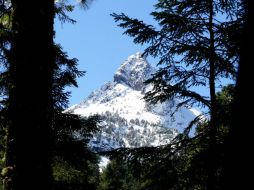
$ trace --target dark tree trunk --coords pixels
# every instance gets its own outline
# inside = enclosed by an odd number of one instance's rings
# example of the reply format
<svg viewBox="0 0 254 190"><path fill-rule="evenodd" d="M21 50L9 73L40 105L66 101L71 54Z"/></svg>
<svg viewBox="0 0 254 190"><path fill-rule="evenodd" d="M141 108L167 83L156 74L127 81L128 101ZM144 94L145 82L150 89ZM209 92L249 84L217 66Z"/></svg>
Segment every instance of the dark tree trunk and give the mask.
<svg viewBox="0 0 254 190"><path fill-rule="evenodd" d="M215 190L216 188L216 178L215 173L216 163L215 159L216 157L215 152L216 154L216 140L217 120L217 105L216 101L215 82L215 43L214 34L213 23L214 9L213 0L209 0L209 11L210 9L209 16L209 26L210 40L210 44L209 67L210 71L209 76L209 80L210 98L211 102L210 107L210 115L209 136L210 140L209 144L208 165L207 170L208 168L208 172L207 189L210 190Z"/></svg>
<svg viewBox="0 0 254 190"><path fill-rule="evenodd" d="M253 69L254 56L253 58L254 53L253 49L254 39L254 29L253 25L254 21L254 0L243 0L245 13L244 26L240 50L240 62L237 79L236 88L235 100L233 109L232 114L231 124L229 134L229 138L226 145L227 154L226 154L223 183L223 189L249 189L253 184L252 174L253 172L253 133L251 132L253 127L253 112L252 110L254 106L253 101L253 94L252 92L253 82L252 78L253 74Z"/></svg>
<svg viewBox="0 0 254 190"><path fill-rule="evenodd" d="M54 14L54 0L35 0L37 1L27 0L23 1L19 0L12 0L13 12L12 26L13 34L13 38L11 46L10 65L9 108L9 128L8 132L6 165L9 169L8 175L5 181L5 190L23 190L27 189L40 190L50 190L52 185L51 158L51 136L52 114L52 72L54 61L53 40L54 30L53 32Z"/></svg>

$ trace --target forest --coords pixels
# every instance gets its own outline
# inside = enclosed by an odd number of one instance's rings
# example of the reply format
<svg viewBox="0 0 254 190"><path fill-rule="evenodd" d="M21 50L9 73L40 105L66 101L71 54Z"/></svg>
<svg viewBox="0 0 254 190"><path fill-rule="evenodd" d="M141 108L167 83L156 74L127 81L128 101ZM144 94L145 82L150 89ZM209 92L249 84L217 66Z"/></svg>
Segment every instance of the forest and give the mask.
<svg viewBox="0 0 254 190"><path fill-rule="evenodd" d="M85 118L65 111L68 107L71 94L66 87L78 87L77 79L84 76L85 72L78 69L78 59L70 57L60 44L55 41L54 23L56 18L63 24L76 22L68 15L79 5L86 11L95 0L80 0L75 5L69 0L0 0L0 172L0 190L159 190L208 190L249 189L253 186L251 177L253 162L251 141L253 136L251 132L253 98L251 86L254 36L254 1L250 0L157 0L153 10L150 14L156 23L156 27L148 24L138 18L132 18L124 13L112 13L111 17L115 22L115 27L120 27L125 35L133 39L133 43L147 46L142 56L149 56L158 59L156 72L143 84L153 86L145 95L145 101L154 104L174 98L179 99L176 109L186 106L199 106L208 112L198 116L186 126L182 133L177 134L173 139L171 134L162 138L172 138L168 144L157 146L144 146L151 139L133 144L145 144L136 148L125 147L107 151L93 150L88 143L100 129L102 119L111 122L106 130L113 130L119 115L106 114L90 116ZM110 158L109 164L102 170L99 165L101 155ZM209 91L209 97L203 96L195 87L206 87ZM130 142L137 135L134 128L129 135ZM126 125L127 121L121 118L117 124ZM220 82L226 79L232 82L224 85ZM141 126L141 122L132 120L132 124ZM154 126L155 131L163 131L159 126ZM194 135L189 135L194 126L196 126ZM122 143L121 139L115 136L107 138L117 138L118 143ZM220 84L222 86L220 91L215 91ZM148 124L144 121L142 127Z"/></svg>

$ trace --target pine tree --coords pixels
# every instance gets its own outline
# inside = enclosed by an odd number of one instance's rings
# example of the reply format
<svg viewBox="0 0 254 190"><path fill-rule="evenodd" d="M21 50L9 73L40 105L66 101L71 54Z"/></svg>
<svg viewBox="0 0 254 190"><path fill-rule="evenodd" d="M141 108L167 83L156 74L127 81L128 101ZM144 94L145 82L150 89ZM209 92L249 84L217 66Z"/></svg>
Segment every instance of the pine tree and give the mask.
<svg viewBox="0 0 254 190"><path fill-rule="evenodd" d="M5 189L52 189L52 178L51 161L52 155L51 150L53 142L52 126L56 108L59 112L60 107L66 105L68 93L63 90L65 85L75 84L75 77L80 74L76 67L68 64L73 63L73 60L68 63L66 67L74 70L61 71L61 66L54 63L57 62L56 55L57 48L54 48L53 38L54 34L53 26L55 13L62 14L68 21L68 18L64 11L71 11L71 6L61 6L57 8L54 1L40 1L35 4L31 1L20 2L15 0L11 1L1 1L1 19L0 26L1 64L4 63L4 70L1 69L1 90L1 106L5 107L8 112L6 162L5 170L8 169L5 173ZM54 72L60 71L58 77L54 76ZM80 1L85 5L89 1ZM5 22L8 18L12 22ZM55 92L59 96L53 96ZM58 12L62 7L63 11ZM54 86L57 82L59 86ZM65 81L59 81L64 79Z"/></svg>
<svg viewBox="0 0 254 190"><path fill-rule="evenodd" d="M214 156L216 144L216 131L218 127L216 91L216 85L220 85L219 80L225 78L235 79L236 71L239 60L239 43L237 34L241 32L242 21L241 2L237 1L207 0L203 1L195 0L159 0L155 6L156 11L150 13L158 23L159 27L154 27L136 19L132 19L123 14L114 14L112 15L117 22L120 22L119 26L126 29L124 33L134 38L134 43L144 44L148 44L143 56L149 55L159 58L159 69L147 83L152 84L154 88L146 94L146 100L153 102L164 101L173 97L179 98L182 102L178 106L188 105L197 103L207 107L209 110L210 123L209 121L210 145L208 163L209 176L207 182L207 189L216 189L215 185ZM205 97L194 90L198 86L208 86L210 97ZM237 31L235 35L231 35L233 30Z"/></svg>
<svg viewBox="0 0 254 190"><path fill-rule="evenodd" d="M51 157L52 137L51 131L52 119L52 86L53 66L55 61L53 43L54 29L53 31L54 17L54 0L43 0L36 2L36 7L33 1L17 1L13 0L11 3L13 11L13 15L11 23L12 36L10 54L9 60L10 64L9 70L10 80L9 84L8 111L8 134L6 159L7 167L11 169L11 174L7 178L5 185L7 190L16 189L51 189L52 185Z"/></svg>
<svg viewBox="0 0 254 190"><path fill-rule="evenodd" d="M161 67L147 83L154 83L154 89L147 94L146 99L153 102L163 101L173 96L185 99L184 104L196 102L203 104L212 110L216 102L215 97L215 82L222 78L235 76L239 53L234 45L235 39L232 43L232 26L237 32L242 19L238 19L239 13L236 1L224 5L222 1L212 1L208 0L200 2L195 0L189 1L174 1L160 0L155 6L157 11L150 13L160 25L159 30L152 26L144 24L143 22L136 19L132 19L123 14L118 15L114 14L112 15L117 22L121 22L119 26L126 29L124 33L133 37L135 43L145 44L149 44L144 53L145 56L149 55L160 58L159 63ZM208 84L210 91L210 99L204 97L191 89L191 87L200 86L207 86ZM219 14L225 14L224 18L220 18Z"/></svg>
<svg viewBox="0 0 254 190"><path fill-rule="evenodd" d="M253 171L252 143L252 135L250 127L253 125L251 120L252 116L252 112L245 109L253 107L253 96L250 91L252 83L252 76L254 70L250 69L253 61L253 49L248 47L251 47L254 42L254 36L252 35L254 31L253 27L254 17L253 11L254 9L254 2L250 0L242 0L243 6L243 32L239 39L240 43L240 62L237 77L235 99L234 105L233 105L231 121L230 126L229 137L227 143L227 154L225 162L224 181L224 185L223 189L246 189L252 185L252 181L251 176L247 174Z"/></svg>
<svg viewBox="0 0 254 190"><path fill-rule="evenodd" d="M178 159L180 159L176 167L177 168L180 181L179 189L182 189L187 186L192 189L198 187L201 189L205 189L206 185L206 181L209 175L207 168L208 168L206 161L209 156L210 147L209 146L209 132L207 128L208 123L206 122L197 127L196 133L199 137L192 141L190 145L184 148L181 155ZM235 89L235 85L229 85L224 87L220 92L216 93L216 95L218 110L217 114L218 116L218 122L219 124L216 133L216 150L214 159L217 159L214 165L215 177L215 181L217 189L222 189L223 185L223 176L222 171L225 164L225 143L228 137L230 126L231 111L234 99Z"/></svg>
<svg viewBox="0 0 254 190"><path fill-rule="evenodd" d="M134 183L137 178L139 183L138 189L152 190L157 189L172 189L176 190L189 189L206 189L208 176L209 172L207 162L207 157L209 157L209 141L209 130L207 130L208 122L203 122L198 125L196 129L196 136L191 139L185 139L179 142L178 140L171 142L171 146L167 145L158 147L144 147L133 149L116 150L108 155L125 160L120 163L125 163L128 167L129 174L134 178ZM230 126L231 110L234 99L235 88L234 85L229 85L225 87L220 92L216 93L216 97L218 105L218 111L217 115L223 116L218 120L219 126L216 135L217 144L216 145L216 161L214 165L214 171L216 171L215 180L215 184L218 189L222 188L223 183L222 171L224 167L225 151L225 142L227 139ZM117 179L115 178L111 179L112 174L107 174L107 169L106 172L102 174L102 180L101 185L108 187L107 182ZM118 180L127 179L125 178L121 178Z"/></svg>
<svg viewBox="0 0 254 190"><path fill-rule="evenodd" d="M64 190L71 189L81 190L85 189L94 190L96 189L99 174L98 163L98 158L97 154L88 147L88 143L95 131L97 131L97 127L98 117L94 116L89 118L82 118L79 116L68 113L61 113L56 115L55 116L53 130L54 143L53 148L53 167L54 185L54 189Z"/></svg>
<svg viewBox="0 0 254 190"><path fill-rule="evenodd" d="M128 189L134 190L138 190L141 188L141 184L139 183L139 179L137 178L133 175L133 171L129 168L128 169L128 165L125 160L120 159L118 158L119 159L114 159L108 164L106 168L104 168L100 176L100 182L99 180L98 190L130 190Z"/></svg>
<svg viewBox="0 0 254 190"><path fill-rule="evenodd" d="M64 89L68 86L72 86L77 87L76 78L84 75L84 72L77 69L77 59L70 59L62 49L60 45L55 45L56 57L56 64L54 65L53 84L53 103L54 107L53 124L52 129L53 127L53 167L54 189L84 189L84 187L91 190L96 188L96 183L98 176L98 157L88 146L89 141L97 130L97 124L100 120L97 116L85 118L63 111L67 108L70 92Z"/></svg>

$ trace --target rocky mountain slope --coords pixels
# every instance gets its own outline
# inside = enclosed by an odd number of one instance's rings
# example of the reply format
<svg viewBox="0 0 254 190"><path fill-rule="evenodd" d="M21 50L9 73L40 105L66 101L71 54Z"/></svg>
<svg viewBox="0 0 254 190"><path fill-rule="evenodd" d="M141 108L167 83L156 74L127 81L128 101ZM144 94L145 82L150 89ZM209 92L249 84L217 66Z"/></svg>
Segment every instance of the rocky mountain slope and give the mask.
<svg viewBox="0 0 254 190"><path fill-rule="evenodd" d="M193 120L200 112L192 108L182 107L172 116L170 115L174 112L176 104L178 100L169 100L163 103L151 104L144 101L144 93L149 90L149 86L145 86L143 82L150 77L155 70L143 57L141 53L136 53L123 62L115 74L112 81L106 83L99 89L93 92L79 104L75 105L67 110L85 117L96 114L101 115L102 119L101 128L100 132L94 136L90 143L95 150L110 150L116 148L125 147L155 146L169 143L171 139L175 137L178 132L182 132L189 122Z"/></svg>

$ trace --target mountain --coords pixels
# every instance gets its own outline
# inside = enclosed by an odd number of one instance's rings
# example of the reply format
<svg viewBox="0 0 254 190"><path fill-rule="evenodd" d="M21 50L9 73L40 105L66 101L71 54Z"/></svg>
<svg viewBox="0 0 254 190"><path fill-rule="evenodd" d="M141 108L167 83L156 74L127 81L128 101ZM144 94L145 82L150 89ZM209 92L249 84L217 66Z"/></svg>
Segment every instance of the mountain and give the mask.
<svg viewBox="0 0 254 190"><path fill-rule="evenodd" d="M91 146L96 150L110 150L115 148L124 147L157 146L168 143L180 132L187 126L189 122L193 120L200 112L192 108L182 107L172 116L171 115L175 110L178 100L174 98L163 103L151 104L144 100L144 94L152 87L144 85L144 81L150 77L155 70L139 52L128 57L128 59L124 61L115 73L112 81L106 83L99 89L94 91L83 101L79 104L75 105L67 110L71 112L86 117L97 114L101 116L102 119L100 132L94 136L90 143Z"/></svg>

